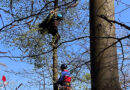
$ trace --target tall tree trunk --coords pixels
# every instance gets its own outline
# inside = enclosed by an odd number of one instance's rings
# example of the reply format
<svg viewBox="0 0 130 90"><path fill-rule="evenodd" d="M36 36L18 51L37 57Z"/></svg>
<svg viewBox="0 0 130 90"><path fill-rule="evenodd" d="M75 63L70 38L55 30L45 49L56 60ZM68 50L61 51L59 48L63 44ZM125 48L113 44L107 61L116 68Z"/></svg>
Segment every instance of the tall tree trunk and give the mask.
<svg viewBox="0 0 130 90"><path fill-rule="evenodd" d="M58 79L58 71L57 66L58 68L58 63L57 50L57 46L58 42L54 43L56 44L52 44L53 50L53 82L54 84ZM55 0L54 4L54 8L55 10L58 6L58 0ZM53 83L53 88L54 90L58 90L57 89L56 85L55 87ZM56 40L57 37L53 36L53 39ZM58 29L56 25L55 28L57 28ZM56 24L56 21L55 22ZM54 42L55 42L56 41L54 41Z"/></svg>
<svg viewBox="0 0 130 90"><path fill-rule="evenodd" d="M57 81L58 77L58 73L57 68L58 64L57 55L57 48L53 47L53 83L54 83ZM54 88L58 88L55 86L53 86L54 90L57 90ZM54 85L55 84L53 84L53 85Z"/></svg>
<svg viewBox="0 0 130 90"><path fill-rule="evenodd" d="M108 22L104 20L97 16L99 15L103 15L110 19L114 20L114 0L90 0L90 44L91 58L91 82L92 90L120 90L119 80L118 71L117 54L117 52L116 45L114 45L109 48L105 50L107 47L115 42L115 40L111 38L100 38L103 37L115 37L115 25Z"/></svg>

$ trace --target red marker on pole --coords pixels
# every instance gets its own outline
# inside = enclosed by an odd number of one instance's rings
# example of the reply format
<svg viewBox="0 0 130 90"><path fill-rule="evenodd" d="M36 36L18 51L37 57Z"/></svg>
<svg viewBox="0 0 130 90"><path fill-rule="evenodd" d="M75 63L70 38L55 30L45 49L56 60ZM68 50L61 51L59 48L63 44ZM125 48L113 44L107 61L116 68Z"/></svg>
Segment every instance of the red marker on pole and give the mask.
<svg viewBox="0 0 130 90"><path fill-rule="evenodd" d="M2 79L4 83L6 80L6 78L3 74Z"/></svg>
<svg viewBox="0 0 130 90"><path fill-rule="evenodd" d="M6 90L6 87L5 86L7 85L6 78L3 74L2 78L5 90Z"/></svg>

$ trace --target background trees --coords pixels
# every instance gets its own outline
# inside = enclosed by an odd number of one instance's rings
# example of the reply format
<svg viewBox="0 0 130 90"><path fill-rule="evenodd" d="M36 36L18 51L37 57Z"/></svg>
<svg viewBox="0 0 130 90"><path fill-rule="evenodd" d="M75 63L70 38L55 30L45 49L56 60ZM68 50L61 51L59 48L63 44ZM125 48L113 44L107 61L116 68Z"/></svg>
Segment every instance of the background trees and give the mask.
<svg viewBox="0 0 130 90"><path fill-rule="evenodd" d="M1 30L1 34L2 36L1 41L3 40L4 45L11 46L9 50L14 51L16 51L15 56L12 51L10 56L9 52L8 51L9 56L0 56L3 57L9 57L14 61L25 62L31 64L31 66L26 66L25 64L25 69L22 71L17 71L8 70L8 72L13 73L16 75L19 75L27 78L27 80L23 80L23 86L26 85L27 84L28 86L32 85L36 87L36 83L38 83L37 85L38 89L47 88L45 89L52 88L52 82L53 84L52 77L53 77L52 72L52 50L53 50L50 44L49 44L53 36L49 35L41 36L37 31L39 23L48 15L49 11L53 10L54 8L54 4L52 1L48 0L42 0L44 1L38 0L27 0L29 1L21 0L2 0L0 5L1 15L2 16L0 30ZM90 83L90 77L89 73L90 67L90 62L89 54L90 56L89 43L89 17L88 2L83 0L79 1L78 7L66 9L67 5L72 1L66 0L59 0L59 7L60 5L59 12L64 14L64 19L60 25L59 26L59 32L61 36L61 38L59 42L57 51L58 55L58 66L62 63L66 62L69 66L69 70L71 71L73 77L73 81L72 86L77 89L80 88L85 88L90 87L88 83ZM129 45L127 37L123 39L122 37L129 36L127 32L129 31L124 28L122 28L118 25L115 27L119 29L118 32L116 39L116 40L120 39L117 42L121 41L123 45L121 47L121 43L117 43L118 47L118 60L120 60L119 65L119 66L124 68L119 68L122 72L125 68L127 70L128 69L121 65L126 65L128 64L126 60L128 55L129 50L124 48L128 48ZM126 11L129 6L125 3L124 5L122 1L118 1L115 3L123 5L126 9ZM122 79L121 81L125 80L127 76L128 79L128 73L124 73L119 76L123 75ZM26 69L32 66L33 70L30 70ZM123 82L124 87L126 87L126 82ZM108 23L106 22L104 17L104 19L101 19L102 21ZM124 64L121 63L123 57L123 61ZM25 84L25 81L28 81L28 83ZM116 16L116 20L119 22L117 18ZM2 22L3 19L3 24ZM14 50L11 49L13 48ZM15 63L17 62L12 62ZM59 67L58 68L59 71Z"/></svg>

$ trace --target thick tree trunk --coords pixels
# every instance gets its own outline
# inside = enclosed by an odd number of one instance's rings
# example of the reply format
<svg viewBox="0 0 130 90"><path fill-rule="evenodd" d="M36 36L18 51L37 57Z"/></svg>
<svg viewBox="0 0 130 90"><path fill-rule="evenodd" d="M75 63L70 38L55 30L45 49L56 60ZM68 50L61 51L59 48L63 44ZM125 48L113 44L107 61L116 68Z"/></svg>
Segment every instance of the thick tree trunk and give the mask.
<svg viewBox="0 0 130 90"><path fill-rule="evenodd" d="M107 17L112 20L114 20L114 0L90 0L90 37L91 35L90 42L91 60L91 82L92 90L120 90L120 87L118 78L118 69L117 56L117 52L116 45L112 46L109 48L105 50L104 49L108 47L110 45L115 42L115 40L111 38L100 38L103 37L115 37L115 25L113 24L111 24L97 16L99 15L103 15Z"/></svg>

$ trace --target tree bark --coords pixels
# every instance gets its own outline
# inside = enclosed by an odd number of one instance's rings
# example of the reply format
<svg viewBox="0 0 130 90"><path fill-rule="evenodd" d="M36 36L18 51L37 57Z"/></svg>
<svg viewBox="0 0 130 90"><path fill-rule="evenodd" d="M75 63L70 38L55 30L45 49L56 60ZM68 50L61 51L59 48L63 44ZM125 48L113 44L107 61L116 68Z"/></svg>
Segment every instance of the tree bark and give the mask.
<svg viewBox="0 0 130 90"><path fill-rule="evenodd" d="M58 60L57 60L57 48L53 47L53 81L55 83L58 80L58 70L57 70L57 66L58 66ZM53 84L54 85L54 84ZM54 87L54 86L53 86ZM54 89L55 90L55 89Z"/></svg>
<svg viewBox="0 0 130 90"><path fill-rule="evenodd" d="M58 68L58 63L57 50L57 46L58 42L57 42L53 44L52 43L53 50L53 90L57 90L57 88L58 87L54 86L56 84L54 84L58 79L58 71L57 66ZM54 8L55 10L58 6L58 0L55 0L54 4ZM53 36L54 40L54 43L57 37ZM58 29L56 25L55 27ZM56 22L57 21L53 22L56 23Z"/></svg>
<svg viewBox="0 0 130 90"><path fill-rule="evenodd" d="M120 90L119 79L118 73L118 69L117 52L116 45L114 45L107 49L104 48L106 48L115 42L115 39L105 38L100 38L103 37L115 37L115 26L113 23L112 25L108 22L97 16L99 15L103 15L112 20L114 20L114 0L90 0L90 48L91 54L90 52L91 64L91 86L92 90Z"/></svg>

